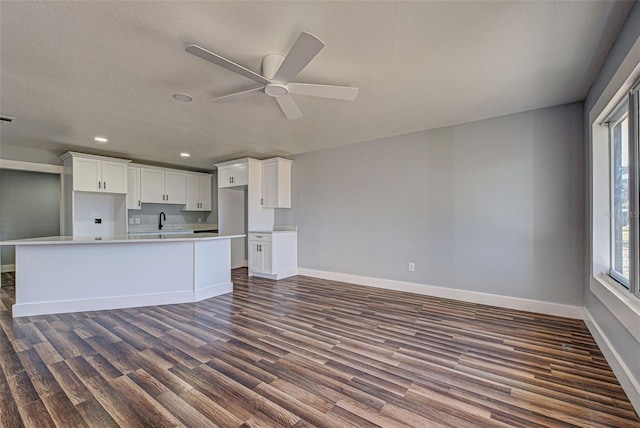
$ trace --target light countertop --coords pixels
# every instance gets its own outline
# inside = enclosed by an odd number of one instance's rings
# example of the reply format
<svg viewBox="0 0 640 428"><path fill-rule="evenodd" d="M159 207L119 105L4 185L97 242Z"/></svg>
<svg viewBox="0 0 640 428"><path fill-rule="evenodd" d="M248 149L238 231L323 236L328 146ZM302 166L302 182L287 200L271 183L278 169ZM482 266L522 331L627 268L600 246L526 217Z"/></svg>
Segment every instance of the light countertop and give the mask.
<svg viewBox="0 0 640 428"><path fill-rule="evenodd" d="M242 234L230 235L220 235L217 233L201 233L195 234L191 233L181 234L171 233L165 235L159 234L155 234L115 236L95 237L89 236L80 237L66 236L54 236L34 238L0 242L0 245L58 245L81 244L116 243L164 242L214 240L246 237Z"/></svg>
<svg viewBox="0 0 640 428"><path fill-rule="evenodd" d="M249 233L271 234L278 233L286 233L297 232L297 226L295 225L276 225L270 230L250 230Z"/></svg>

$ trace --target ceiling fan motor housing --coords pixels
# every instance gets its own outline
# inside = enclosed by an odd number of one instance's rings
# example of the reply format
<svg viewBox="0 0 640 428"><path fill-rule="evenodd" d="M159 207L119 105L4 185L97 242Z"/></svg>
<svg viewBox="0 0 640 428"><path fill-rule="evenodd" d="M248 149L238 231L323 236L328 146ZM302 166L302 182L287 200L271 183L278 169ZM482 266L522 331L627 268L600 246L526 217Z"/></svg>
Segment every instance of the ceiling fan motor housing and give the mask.
<svg viewBox="0 0 640 428"><path fill-rule="evenodd" d="M284 60L284 56L277 54L270 54L263 57L262 64L262 74L266 79L271 80L273 79L277 71L281 65Z"/></svg>

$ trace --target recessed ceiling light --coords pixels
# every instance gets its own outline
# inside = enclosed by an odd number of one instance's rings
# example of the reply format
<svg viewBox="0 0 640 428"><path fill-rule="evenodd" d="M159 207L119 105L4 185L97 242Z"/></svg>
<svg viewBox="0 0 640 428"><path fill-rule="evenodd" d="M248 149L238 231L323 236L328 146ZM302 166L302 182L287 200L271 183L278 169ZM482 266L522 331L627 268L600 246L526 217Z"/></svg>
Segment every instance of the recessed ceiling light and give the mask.
<svg viewBox="0 0 640 428"><path fill-rule="evenodd" d="M182 102L190 102L194 99L192 97L186 94L173 94L172 97L176 100Z"/></svg>
<svg viewBox="0 0 640 428"><path fill-rule="evenodd" d="M104 143L108 142L108 139L105 137L100 136L96 136L95 138L94 136L94 140L99 143Z"/></svg>
<svg viewBox="0 0 640 428"><path fill-rule="evenodd" d="M180 154L181 157L186 157L184 158L190 157L190 154L185 152L181 153Z"/></svg>

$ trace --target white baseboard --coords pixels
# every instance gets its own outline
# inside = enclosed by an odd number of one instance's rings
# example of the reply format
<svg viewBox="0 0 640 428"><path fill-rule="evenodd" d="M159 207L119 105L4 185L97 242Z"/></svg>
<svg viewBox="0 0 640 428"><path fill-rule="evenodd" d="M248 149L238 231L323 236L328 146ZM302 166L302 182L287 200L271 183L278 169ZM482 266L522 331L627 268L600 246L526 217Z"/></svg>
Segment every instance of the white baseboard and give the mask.
<svg viewBox="0 0 640 428"><path fill-rule="evenodd" d="M194 301L198 301L206 299L217 296L222 294L229 293L233 291L233 282L225 282L227 283L218 284L195 290L194 293Z"/></svg>
<svg viewBox="0 0 640 428"><path fill-rule="evenodd" d="M587 308L583 308L583 319L595 341L624 390L637 413L640 414L640 382L634 375L617 352L603 331L591 315Z"/></svg>
<svg viewBox="0 0 640 428"><path fill-rule="evenodd" d="M280 271L274 275L250 271L248 275L263 278L275 280L279 280L293 276L298 275L298 269L294 267L294 268L287 269Z"/></svg>
<svg viewBox="0 0 640 428"><path fill-rule="evenodd" d="M213 297L233 291L233 282L225 282L194 291L190 291L137 295L122 296L103 298L56 301L51 301L32 303L14 304L12 308L13 318L29 316L64 313L93 311L172 304L191 303Z"/></svg>
<svg viewBox="0 0 640 428"><path fill-rule="evenodd" d="M1 265L0 270L1 273L10 272L15 272L15 264L7 264L5 265Z"/></svg>
<svg viewBox="0 0 640 428"><path fill-rule="evenodd" d="M298 274L323 279L393 290L464 301L501 307L578 319L583 319L582 307L578 306L498 295L422 284L354 275L302 268L298 268Z"/></svg>

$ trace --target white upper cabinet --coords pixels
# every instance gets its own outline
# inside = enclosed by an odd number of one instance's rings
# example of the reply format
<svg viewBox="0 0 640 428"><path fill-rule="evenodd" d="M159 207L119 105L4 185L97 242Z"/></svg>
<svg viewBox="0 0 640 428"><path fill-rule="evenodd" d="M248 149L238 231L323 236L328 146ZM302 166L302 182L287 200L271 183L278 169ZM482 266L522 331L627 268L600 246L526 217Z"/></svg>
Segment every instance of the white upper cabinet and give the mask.
<svg viewBox="0 0 640 428"><path fill-rule="evenodd" d="M185 204L187 199L186 192L186 173L182 171L151 167L140 167L140 197L141 203Z"/></svg>
<svg viewBox="0 0 640 428"><path fill-rule="evenodd" d="M73 157L72 164L73 162L73 171L72 175L73 183L73 191L102 191L101 162L100 160L89 158L83 158Z"/></svg>
<svg viewBox="0 0 640 428"><path fill-rule="evenodd" d="M140 184L140 168L138 167L129 166L127 170L128 171L127 184L128 189L127 194L127 209L141 210Z"/></svg>
<svg viewBox="0 0 640 428"><path fill-rule="evenodd" d="M173 204L186 204L186 173L181 171L171 170L165 170L164 176L165 186L166 202Z"/></svg>
<svg viewBox="0 0 640 428"><path fill-rule="evenodd" d="M263 208L291 208L291 165L292 161L282 158L274 158L262 161L262 204Z"/></svg>
<svg viewBox="0 0 640 428"><path fill-rule="evenodd" d="M101 161L101 167L103 186L103 191L113 193L127 193L127 164L125 163L109 161Z"/></svg>
<svg viewBox="0 0 640 428"><path fill-rule="evenodd" d="M218 169L218 187L221 188L246 185L248 184L248 163L246 160L235 163L231 163L219 164Z"/></svg>
<svg viewBox="0 0 640 428"><path fill-rule="evenodd" d="M164 182L164 170L157 168L152 168L140 167L140 197L142 203L165 203Z"/></svg>
<svg viewBox="0 0 640 428"><path fill-rule="evenodd" d="M118 159L72 152L68 152L61 156L66 169L70 167L73 185L73 191L104 192L108 193L127 194L127 164L129 160Z"/></svg>
<svg viewBox="0 0 640 428"><path fill-rule="evenodd" d="M206 211L212 211L212 175L207 175L205 176L200 176L199 180L200 194L200 206L201 210Z"/></svg>
<svg viewBox="0 0 640 428"><path fill-rule="evenodd" d="M187 185L186 202L185 211L211 211L212 205L211 175L207 174L191 174L187 173L186 180Z"/></svg>

